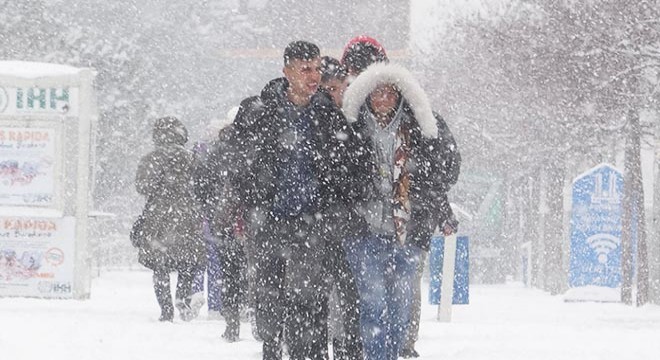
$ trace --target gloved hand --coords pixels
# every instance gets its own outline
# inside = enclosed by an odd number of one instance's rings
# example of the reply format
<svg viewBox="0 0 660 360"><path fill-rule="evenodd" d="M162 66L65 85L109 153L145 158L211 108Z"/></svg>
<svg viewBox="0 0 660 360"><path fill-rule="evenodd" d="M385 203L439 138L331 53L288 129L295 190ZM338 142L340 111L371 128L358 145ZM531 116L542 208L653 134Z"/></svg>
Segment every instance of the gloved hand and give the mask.
<svg viewBox="0 0 660 360"><path fill-rule="evenodd" d="M457 233L459 222L453 217L451 217L444 222L441 228L441 230L444 235L444 236L448 236L452 234Z"/></svg>

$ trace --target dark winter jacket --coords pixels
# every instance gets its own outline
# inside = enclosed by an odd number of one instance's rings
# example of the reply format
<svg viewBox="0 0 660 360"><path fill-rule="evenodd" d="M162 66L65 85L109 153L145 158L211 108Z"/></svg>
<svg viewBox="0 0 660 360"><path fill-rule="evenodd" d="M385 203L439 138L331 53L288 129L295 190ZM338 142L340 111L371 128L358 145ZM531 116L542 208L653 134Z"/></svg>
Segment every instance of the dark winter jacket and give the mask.
<svg viewBox="0 0 660 360"><path fill-rule="evenodd" d="M234 162L239 171L233 181L242 203L248 207L257 207L269 212L272 208L277 195L278 176L283 175L279 172L284 166L283 162L288 158L286 146L287 132L291 127L290 120L285 117L286 90L288 86L286 79L280 78L272 81L266 86L259 97L251 97L242 102L235 120L234 144L238 151ZM313 176L318 186L314 208L308 214L314 214L326 211L329 207L351 201L364 195L364 180L361 184L354 180L370 174L359 150L361 146L339 109L332 102L328 94L318 92L312 99L310 105L301 110L300 116L311 120L312 134L307 144L312 155Z"/></svg>
<svg viewBox="0 0 660 360"><path fill-rule="evenodd" d="M195 179L197 196L201 199L203 214L208 221L212 232L215 236L224 238L232 233L234 224L240 212L240 205L236 194L232 186L232 180L236 175L236 168L234 163L235 151L230 141L231 134L235 129L230 125L220 131L217 138L211 143L207 145L207 155L205 161L200 161L196 171Z"/></svg>
<svg viewBox="0 0 660 360"><path fill-rule="evenodd" d="M318 93L314 95L309 105L301 109L295 118L305 120L310 127L310 132L304 141L310 160L312 180L315 184L315 195L313 204L296 216L286 217L273 211L281 189L283 169L288 169L286 161L291 161L290 132L295 125L290 118L290 104L285 104L288 82L284 79L275 79L266 86L259 97L251 97L242 102L234 123L233 143L237 150L234 165L238 170L233 182L243 206L261 215L253 216L252 231L261 235L256 237L262 248L276 257L283 253L287 254L285 286L295 301L312 302L325 294L323 287L326 280L324 268L326 241L339 239L338 230L348 231L346 226L333 226L343 219L343 224L351 223L346 204L365 195L364 184L371 184L363 179L370 175L369 167L361 163L358 140L343 116L326 93ZM267 265L269 259L262 259Z"/></svg>
<svg viewBox="0 0 660 360"><path fill-rule="evenodd" d="M176 118L159 118L154 126L153 136L156 149L145 156L139 162L135 181L137 192L147 197L143 213L144 221L144 241L139 244L139 262L150 269L180 270L204 266L206 261L206 254L201 232L201 219L199 215L198 204L194 192L193 175L195 164L192 154L183 147L188 138L186 129Z"/></svg>
<svg viewBox="0 0 660 360"><path fill-rule="evenodd" d="M408 233L407 241L428 251L431 236L436 226L440 226L453 216L447 197L447 193L453 184L457 181L460 170L461 158L455 141L448 127L442 118L431 110L428 100L422 89L405 69L393 64L375 64L370 67L351 84L344 97L344 108L347 118L352 121L355 131L367 141L367 150L373 158L376 152L369 123L370 109L366 100L371 92L381 83L395 84L403 98L400 107L401 125L410 135L409 169L411 177L410 191L411 215L407 228Z"/></svg>
<svg viewBox="0 0 660 360"><path fill-rule="evenodd" d="M356 236L363 232L366 227L362 219L355 211L355 204L366 199L371 190L373 184L374 164L365 142L354 130L348 122L341 109L337 107L330 96L321 90L312 98L310 111L317 127L317 150L318 158L317 162L318 174L321 184L319 212L322 216L327 241L340 241L348 237Z"/></svg>
<svg viewBox="0 0 660 360"><path fill-rule="evenodd" d="M276 142L277 136L281 134L285 120L278 116L278 111L281 107L280 93L284 91L286 82L284 79L277 79L270 82L262 91L261 95L248 98L242 101L234 122L234 130L231 141L236 151L236 160L237 175L232 182L233 188L237 191L241 204L246 208L250 209L255 208L259 211L264 213L270 210L274 193L277 161L281 148Z"/></svg>

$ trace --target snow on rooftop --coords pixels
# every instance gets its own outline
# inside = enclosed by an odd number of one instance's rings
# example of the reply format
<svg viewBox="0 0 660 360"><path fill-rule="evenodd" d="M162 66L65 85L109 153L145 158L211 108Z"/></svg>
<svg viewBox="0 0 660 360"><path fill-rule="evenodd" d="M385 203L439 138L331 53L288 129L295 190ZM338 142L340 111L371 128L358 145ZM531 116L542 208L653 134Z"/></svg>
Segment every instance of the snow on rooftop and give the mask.
<svg viewBox="0 0 660 360"><path fill-rule="evenodd" d="M69 75L77 75L82 69L66 65L36 62L16 61L0 61L0 76L8 76L22 78L33 79L43 77Z"/></svg>

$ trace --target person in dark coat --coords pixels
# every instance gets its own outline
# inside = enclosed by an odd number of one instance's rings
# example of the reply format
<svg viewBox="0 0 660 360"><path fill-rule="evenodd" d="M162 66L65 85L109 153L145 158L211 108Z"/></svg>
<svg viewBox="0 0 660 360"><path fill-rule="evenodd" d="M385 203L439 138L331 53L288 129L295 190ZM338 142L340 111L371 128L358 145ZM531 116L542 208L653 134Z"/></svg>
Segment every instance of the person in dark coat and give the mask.
<svg viewBox="0 0 660 360"><path fill-rule="evenodd" d="M367 163L369 159L361 155L362 143L346 120L341 109L344 92L347 86L348 73L343 65L336 59L326 56L322 58L322 73L320 90L312 99L312 111L321 131L318 152L329 161L323 161L322 174L325 204L321 212L322 216L324 236L326 240L327 271L331 287L328 326L332 341L333 359L342 360L362 360L363 356L359 322L359 297L354 276L350 269L342 243L344 239L360 231L360 226L356 224L356 215L352 213L354 203L360 200L367 192L367 179L371 172Z"/></svg>
<svg viewBox="0 0 660 360"><path fill-rule="evenodd" d="M242 101L236 120L234 137L238 156L234 162L239 175L235 177L234 186L243 206L247 208L248 230L255 230L255 240L258 251L258 267L257 326L264 341L264 359L281 358L279 344L286 323L286 338L291 358L327 358L326 316L327 312L328 273L350 274L339 240L364 228L350 204L365 196L371 169L366 164L370 159L362 150L362 145L328 91L315 92L319 81L318 48L308 43L294 42L285 51L285 77L271 81L259 95ZM347 345L356 358L361 358L358 330L353 328ZM349 275L337 283L342 286L352 286ZM358 324L352 319L349 326L355 328Z"/></svg>
<svg viewBox="0 0 660 360"><path fill-rule="evenodd" d="M200 269L196 274L193 282L191 307L195 317L197 317L202 307L207 303L209 319L220 319L222 307L221 293L222 279L222 270L219 257L219 241L211 229L207 211L202 211L204 216L202 228L207 250L207 264L206 269ZM207 209L209 193L211 189L209 175L209 164L219 132L223 129L227 122L214 120L208 124L202 139L193 145L193 153L198 164L195 177L196 181L196 190L201 201L203 210Z"/></svg>
<svg viewBox="0 0 660 360"><path fill-rule="evenodd" d="M288 45L284 53L284 77L270 81L259 96L246 99L241 104L235 122L234 142L238 149L235 167L239 172L234 185L246 213L246 221L249 232L253 233L257 255L257 280L256 313L257 327L263 342L263 359L281 359L281 345L286 327L286 339L291 359L327 359L327 350L314 345L321 341L328 343L323 331L325 294L323 272L324 244L316 215L319 204L320 180L316 162L318 156L315 152L315 123L305 114L310 106L311 97L316 93L320 79L320 54L317 46L306 41L296 41Z"/></svg>
<svg viewBox="0 0 660 360"><path fill-rule="evenodd" d="M196 270L205 266L206 258L205 246L201 232L201 220L198 207L198 200L195 195L193 180L195 165L192 153L184 147L188 139L188 134L184 125L175 116L156 119L153 130L153 141L156 148L140 160L137 171L135 183L138 193L144 195L146 200L143 216L144 221L140 240L137 244L140 263L154 271L154 288L161 311L160 321L173 321L174 310L170 289L170 272L178 271L175 306L179 311L182 319L188 321L192 319L190 304L192 281Z"/></svg>
<svg viewBox="0 0 660 360"><path fill-rule="evenodd" d="M385 63L390 62L384 47L375 39L366 35L363 35L352 38L346 45L342 57L342 64L347 68L352 80L365 70L372 64L377 63ZM421 282L427 251L423 251L417 267L415 278L413 282L413 302L411 307L410 324L406 335L406 339L405 343L399 352L399 355L404 358L418 357L419 355L415 349L415 343L418 337L420 317L421 313ZM443 212L447 214L438 220L438 227L442 234L448 235L457 231L458 223L452 213L446 194L439 194L438 202L442 203ZM459 161L452 166L452 171L457 174Z"/></svg>
<svg viewBox="0 0 660 360"><path fill-rule="evenodd" d="M239 156L239 152L248 141L236 138L237 128L233 125L240 107L234 107L229 111L225 120L217 123L215 138L208 146L208 156L206 161L200 166L196 176L197 191L202 203L203 212L208 222L209 231L215 241L212 245L213 254L209 254L209 258L217 258L220 288L216 292L223 306L222 314L227 323L223 338L230 342L238 341L240 334L239 312L241 308L246 305L246 315L252 326L253 337L260 342L254 318L255 294L254 234L250 233L245 226L244 218L246 205L242 202L238 184L243 185L242 180L247 176L246 167L241 168L240 161L246 157Z"/></svg>
<svg viewBox="0 0 660 360"><path fill-rule="evenodd" d="M229 342L239 341L240 329L240 310L247 291L247 261L244 249L244 235L238 228L238 224L242 221L240 203L232 187L232 179L235 175L235 150L231 142L231 136L234 130L233 126L234 114L228 114L228 120L220 127L205 166L201 167L197 180L199 196L202 198L203 208L212 233L217 242L216 247L222 281L220 292L223 308L223 315L227 325L222 337Z"/></svg>
<svg viewBox="0 0 660 360"><path fill-rule="evenodd" d="M366 143L376 167L372 194L357 207L366 224L367 234L345 242L347 257L357 281L361 304L360 313L365 359L397 359L409 328L413 285L422 253L429 250L431 235L438 224L444 224L452 215L446 195L449 189L457 180L460 167L460 156L455 142L444 120L432 111L425 93L407 70L398 65L381 62L370 65L351 83L344 96L343 112Z"/></svg>

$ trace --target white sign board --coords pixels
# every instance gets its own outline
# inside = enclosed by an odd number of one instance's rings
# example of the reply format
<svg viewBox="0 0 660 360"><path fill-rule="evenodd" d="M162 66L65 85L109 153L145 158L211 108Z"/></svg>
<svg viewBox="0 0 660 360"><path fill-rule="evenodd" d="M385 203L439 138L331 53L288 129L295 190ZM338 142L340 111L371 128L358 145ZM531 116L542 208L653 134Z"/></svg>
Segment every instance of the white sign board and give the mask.
<svg viewBox="0 0 660 360"><path fill-rule="evenodd" d="M93 135L97 114L93 85L94 73L93 69L79 68L58 64L0 60L0 296L20 296L85 299L89 297L91 289L90 254L88 242L88 221L93 173Z"/></svg>
<svg viewBox="0 0 660 360"><path fill-rule="evenodd" d="M69 298L73 297L75 250L75 217L56 218L6 217L0 217L0 296L22 296L54 298Z"/></svg>
<svg viewBox="0 0 660 360"><path fill-rule="evenodd" d="M51 206L54 202L56 185L55 170L56 160L55 155L56 130L47 128L25 128L0 126L0 205L8 205Z"/></svg>

